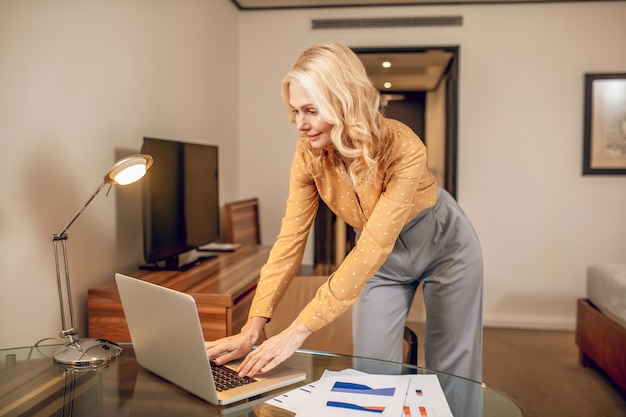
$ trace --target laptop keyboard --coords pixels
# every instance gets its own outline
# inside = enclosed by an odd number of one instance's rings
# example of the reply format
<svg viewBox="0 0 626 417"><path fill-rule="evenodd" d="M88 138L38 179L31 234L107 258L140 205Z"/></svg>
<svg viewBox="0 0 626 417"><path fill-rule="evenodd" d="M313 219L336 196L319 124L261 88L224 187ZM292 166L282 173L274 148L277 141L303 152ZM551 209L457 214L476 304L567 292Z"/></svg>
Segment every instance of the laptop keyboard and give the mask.
<svg viewBox="0 0 626 417"><path fill-rule="evenodd" d="M213 377L217 391L220 392L224 391L251 383L256 381L256 379L249 377L244 377L242 378L238 376L237 372L231 369L226 366L221 365L217 365L212 362L211 366Z"/></svg>

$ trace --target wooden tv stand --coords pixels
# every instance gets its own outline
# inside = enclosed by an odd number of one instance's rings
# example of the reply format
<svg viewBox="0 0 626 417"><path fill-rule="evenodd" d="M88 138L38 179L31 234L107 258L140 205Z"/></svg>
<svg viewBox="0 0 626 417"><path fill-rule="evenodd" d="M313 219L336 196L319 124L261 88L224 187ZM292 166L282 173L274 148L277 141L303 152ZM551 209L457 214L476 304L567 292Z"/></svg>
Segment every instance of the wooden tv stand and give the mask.
<svg viewBox="0 0 626 417"><path fill-rule="evenodd" d="M249 308L256 288L262 266L266 263L270 250L268 246L249 245L240 247L236 251L220 253L217 257L208 260L185 271L149 271L141 270L128 275L156 284L192 295L196 301L203 331L206 340L213 340L237 333L246 322ZM117 342L126 342L131 340L115 281L113 280L98 287L88 290L88 333L90 338L102 338Z"/></svg>

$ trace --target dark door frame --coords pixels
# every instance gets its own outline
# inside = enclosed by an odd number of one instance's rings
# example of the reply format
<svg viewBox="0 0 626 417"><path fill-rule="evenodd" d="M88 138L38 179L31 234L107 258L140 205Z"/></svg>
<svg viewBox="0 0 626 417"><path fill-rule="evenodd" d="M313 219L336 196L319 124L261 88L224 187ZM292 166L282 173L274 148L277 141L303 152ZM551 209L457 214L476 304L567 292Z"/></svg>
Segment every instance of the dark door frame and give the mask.
<svg viewBox="0 0 626 417"><path fill-rule="evenodd" d="M405 52L425 52L429 50L442 50L453 54L442 78L446 80L445 103L445 161L444 184L440 184L454 197L457 198L457 171L458 149L458 83L459 61L459 46L438 46L436 47L387 47L365 48L351 48L355 53L360 54L370 53L377 54ZM317 273L326 274L331 273L337 265L334 257L336 244L334 236L336 217L320 199L319 207L314 226L315 233L314 252L314 265ZM353 229L347 225L345 248L347 254L355 244L355 235Z"/></svg>
<svg viewBox="0 0 626 417"><path fill-rule="evenodd" d="M444 184L440 184L455 198L457 197L457 174L458 152L458 83L459 61L459 46L434 46L432 47L376 47L350 48L357 54L411 53L422 52L426 52L430 50L439 50L452 53L452 57L443 74L448 76L441 78L446 80L445 139L445 165Z"/></svg>

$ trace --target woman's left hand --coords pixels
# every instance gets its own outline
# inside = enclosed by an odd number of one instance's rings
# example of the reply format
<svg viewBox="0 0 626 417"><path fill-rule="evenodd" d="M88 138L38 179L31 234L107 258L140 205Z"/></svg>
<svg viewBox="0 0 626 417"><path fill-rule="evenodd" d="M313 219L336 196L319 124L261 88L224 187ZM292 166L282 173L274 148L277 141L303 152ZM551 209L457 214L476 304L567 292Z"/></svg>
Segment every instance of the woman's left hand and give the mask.
<svg viewBox="0 0 626 417"><path fill-rule="evenodd" d="M297 318L289 327L278 334L268 339L253 351L249 353L239 367L238 371L240 377L247 376L251 377L259 373L264 373L270 371L290 357L304 342L305 340L312 332Z"/></svg>

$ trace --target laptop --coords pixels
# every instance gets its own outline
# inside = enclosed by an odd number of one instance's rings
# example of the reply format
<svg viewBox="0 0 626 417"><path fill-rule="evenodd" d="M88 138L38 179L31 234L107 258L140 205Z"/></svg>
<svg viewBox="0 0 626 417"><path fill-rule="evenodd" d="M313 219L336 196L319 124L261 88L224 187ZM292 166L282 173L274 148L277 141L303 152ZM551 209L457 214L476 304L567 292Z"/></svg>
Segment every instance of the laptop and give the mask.
<svg viewBox="0 0 626 417"><path fill-rule="evenodd" d="M229 368L215 366L207 357L203 334L195 301L193 296L117 273L115 277L129 329L137 361L143 367L208 402L217 405L224 405L250 398L304 380L306 373L281 365L271 371L255 377L243 385L228 389L218 388L220 377L214 377L215 368ZM231 371L237 368L230 365Z"/></svg>

